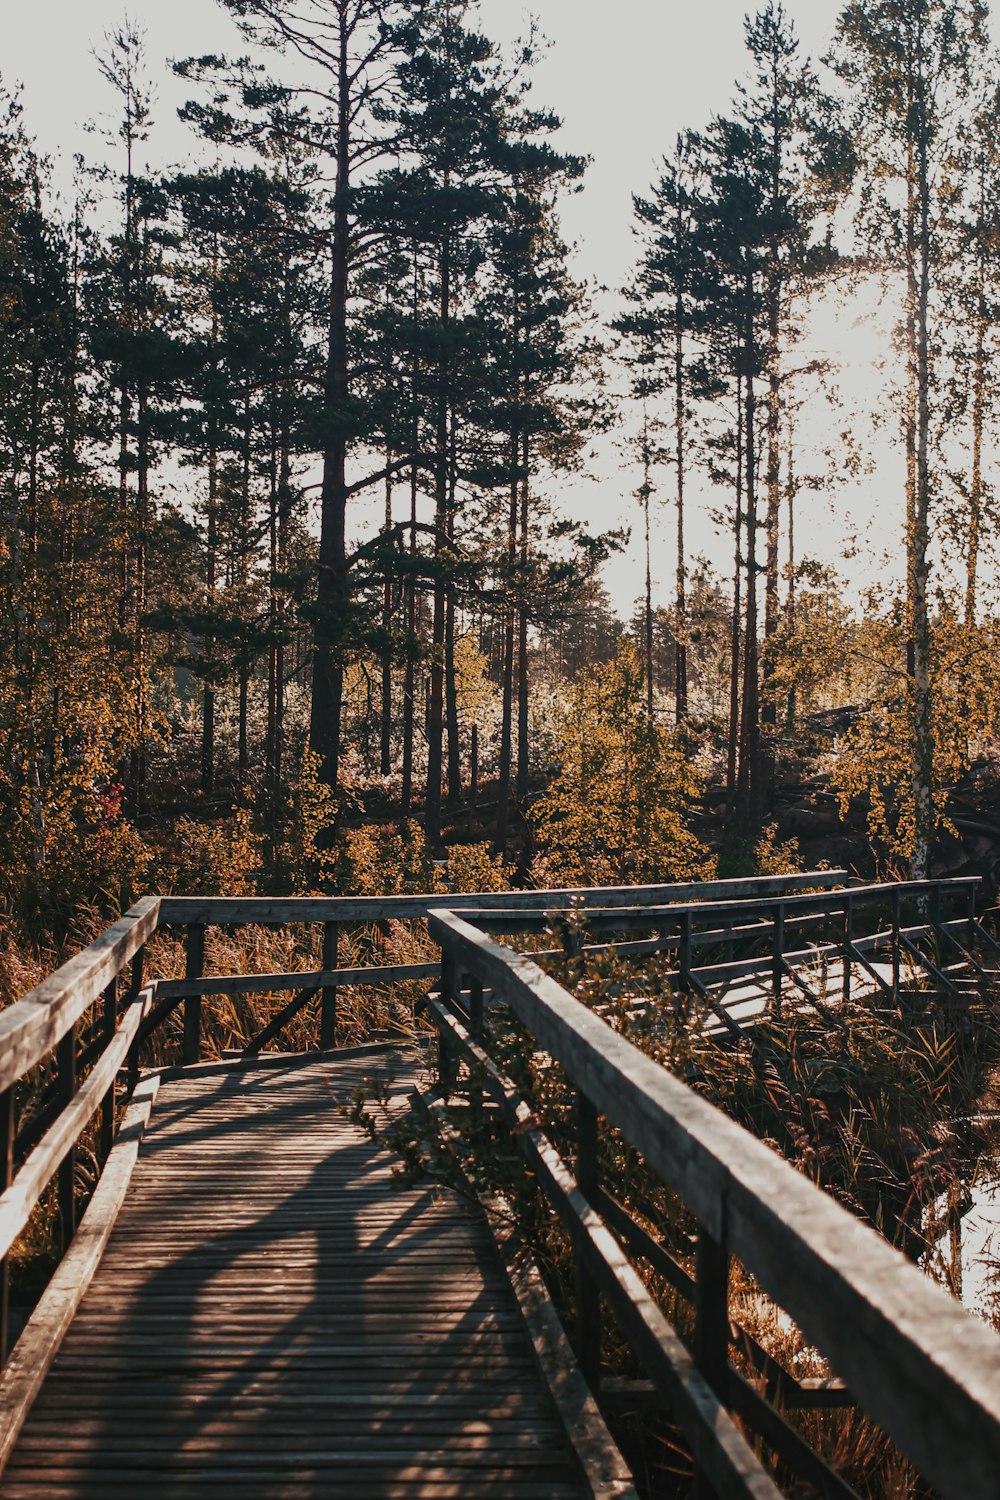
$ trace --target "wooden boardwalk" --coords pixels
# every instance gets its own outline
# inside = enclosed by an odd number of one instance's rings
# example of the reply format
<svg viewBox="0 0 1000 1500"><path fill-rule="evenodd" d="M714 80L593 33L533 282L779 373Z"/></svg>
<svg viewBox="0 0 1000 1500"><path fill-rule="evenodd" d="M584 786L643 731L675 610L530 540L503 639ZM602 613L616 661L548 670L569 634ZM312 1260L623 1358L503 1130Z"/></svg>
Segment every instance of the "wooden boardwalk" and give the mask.
<svg viewBox="0 0 1000 1500"><path fill-rule="evenodd" d="M126 1201L105 1254L19 1440L0 1485L3 1500L202 1500L368 1496L548 1500L588 1494L556 1418L507 1277L484 1221L456 1195L425 1185L398 1187L391 1156L335 1108L383 1059L184 1073L161 1088ZM402 1058L400 1084L411 1082L415 1064Z"/></svg>

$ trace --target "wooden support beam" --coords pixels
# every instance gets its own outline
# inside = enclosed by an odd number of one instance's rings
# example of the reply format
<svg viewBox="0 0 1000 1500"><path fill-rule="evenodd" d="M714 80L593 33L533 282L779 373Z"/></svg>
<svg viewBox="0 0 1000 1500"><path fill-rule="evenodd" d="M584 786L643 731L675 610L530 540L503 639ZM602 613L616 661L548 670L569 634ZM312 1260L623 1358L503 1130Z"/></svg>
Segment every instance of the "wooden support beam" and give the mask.
<svg viewBox="0 0 1000 1500"><path fill-rule="evenodd" d="M76 1152L75 1135L68 1145L59 1168L58 1195L61 1232L63 1253L67 1249L75 1231L76 1223L75 1180ZM77 1026L75 1022L60 1040L57 1050L57 1064L59 1087L59 1097L64 1113L70 1109L76 1089L76 1040Z"/></svg>
<svg viewBox="0 0 1000 1500"><path fill-rule="evenodd" d="M98 1110L138 1033L141 1020L151 1001L151 991L146 990L123 1019L121 1026L111 1043L84 1082L71 1096L68 1103L18 1170L12 1181L0 1196L0 1257L4 1256L24 1227L44 1188L70 1156L83 1129Z"/></svg>
<svg viewBox="0 0 1000 1500"><path fill-rule="evenodd" d="M585 1379L593 1392L599 1395L601 1378L601 1302L599 1288L585 1261L578 1256L575 1267L580 1365ZM577 1089L575 1097L575 1121L576 1143L575 1174L580 1192L592 1205L599 1195L600 1187L598 1159L598 1118L596 1110L583 1092Z"/></svg>
<svg viewBox="0 0 1000 1500"><path fill-rule="evenodd" d="M320 1022L320 1050L329 1050L334 1046L337 1018L337 984L325 984L322 990ZM336 970L338 965L339 923L329 921L324 924L322 959L322 966L325 971Z"/></svg>
<svg viewBox="0 0 1000 1500"><path fill-rule="evenodd" d="M0 1012L0 1095L55 1047L68 1029L98 1000L109 982L127 964L159 924L160 897L145 897L103 934L17 1002Z"/></svg>
<svg viewBox="0 0 1000 1500"><path fill-rule="evenodd" d="M13 1178L14 1156L14 1144L16 1132L15 1089L11 1086L0 1098L0 1194L6 1192ZM0 1262L0 1367L5 1361L10 1347L9 1304L10 1274L9 1255L5 1249Z"/></svg>
<svg viewBox="0 0 1000 1500"><path fill-rule="evenodd" d="M187 1066L200 1060L201 1040L201 995L194 991L189 991L184 1003L183 1060ZM200 979L204 969L205 924L195 923L188 926L186 948L185 981Z"/></svg>
<svg viewBox="0 0 1000 1500"><path fill-rule="evenodd" d="M141 1139L160 1081L154 1076L143 1081L125 1117L121 1131L82 1220L73 1245L55 1271L0 1377L0 1474L6 1464L29 1411L97 1267L122 1204L137 1156Z"/></svg>

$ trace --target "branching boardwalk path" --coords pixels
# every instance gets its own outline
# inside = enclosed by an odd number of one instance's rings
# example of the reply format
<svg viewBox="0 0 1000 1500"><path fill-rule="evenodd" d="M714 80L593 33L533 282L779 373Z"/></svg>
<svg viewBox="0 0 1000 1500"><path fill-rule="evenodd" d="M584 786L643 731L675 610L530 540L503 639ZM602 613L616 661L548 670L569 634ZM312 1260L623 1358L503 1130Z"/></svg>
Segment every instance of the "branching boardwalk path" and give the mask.
<svg viewBox="0 0 1000 1500"><path fill-rule="evenodd" d="M454 1195L426 1186L398 1187L391 1156L337 1109L382 1059L183 1074L161 1088L125 1205L101 1263L0 1483L5 1500L236 1497L380 1496L570 1497L585 1494L550 1405L512 1290L483 1219Z"/></svg>

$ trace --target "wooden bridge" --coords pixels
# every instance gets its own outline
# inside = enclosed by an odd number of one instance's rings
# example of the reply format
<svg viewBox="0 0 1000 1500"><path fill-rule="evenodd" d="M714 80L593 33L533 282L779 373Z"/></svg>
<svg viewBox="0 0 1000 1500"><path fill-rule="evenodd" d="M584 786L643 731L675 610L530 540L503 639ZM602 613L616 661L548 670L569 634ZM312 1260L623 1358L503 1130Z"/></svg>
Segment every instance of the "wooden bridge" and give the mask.
<svg viewBox="0 0 1000 1500"><path fill-rule="evenodd" d="M839 1500L855 1492L811 1445L797 1412L860 1407L942 1496L995 1498L1000 1491L1000 1341L888 1245L757 1140L640 1052L545 973L547 942L563 957L610 949L636 963L656 954L679 1005L700 1010L723 1044L750 1045L761 1016L804 1005L840 1026L846 1005L968 1004L970 986L992 982L1000 949L976 915L974 881L844 887L842 872L693 886L357 899L147 899L0 1017L0 1312L0 1495L7 1497L353 1496L624 1497L637 1493L607 1426L623 1408L668 1412L691 1452L698 1495L776 1497L790 1484ZM569 1233L577 1280L571 1345L526 1251L466 1192L395 1180L393 1155L343 1109L358 1084L380 1074L370 1109L399 1118L416 1090L433 1116L454 1102L517 1145L536 1191ZM282 974L206 975L206 929L321 924L322 969ZM420 981L429 992L422 1008L440 1043L434 1068L419 1035L338 1049L338 996L348 988ZM733 1260L829 1363L830 1378L799 1380L734 1321L729 1288ZM599 1141L610 1131L685 1208L697 1232L681 1252L601 1181ZM23 1234L53 1228L63 1256L15 1342L9 1326L9 1253ZM291 995L235 1055L201 1057L215 997ZM507 1072L511 1031L575 1090L573 1141L567 1146L539 1100ZM429 957L420 963L338 968L341 938L390 922L411 923ZM187 933L184 975L147 979L146 947L159 931ZM315 1012L316 1051L270 1051L286 1027ZM608 1367L610 1324L640 1376L624 1379ZM145 1065L178 1026L180 1056L168 1066ZM97 1175L80 1222L81 1182Z"/></svg>

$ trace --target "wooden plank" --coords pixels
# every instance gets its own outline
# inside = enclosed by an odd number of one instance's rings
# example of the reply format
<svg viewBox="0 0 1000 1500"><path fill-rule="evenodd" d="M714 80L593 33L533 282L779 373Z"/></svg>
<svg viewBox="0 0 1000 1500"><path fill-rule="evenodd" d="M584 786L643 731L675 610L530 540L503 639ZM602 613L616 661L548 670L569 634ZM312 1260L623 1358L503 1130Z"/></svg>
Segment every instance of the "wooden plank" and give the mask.
<svg viewBox="0 0 1000 1500"><path fill-rule="evenodd" d="M157 929L161 902L158 896L144 897L102 935L11 1006L0 1012L0 1095L53 1048Z"/></svg>
<svg viewBox="0 0 1000 1500"><path fill-rule="evenodd" d="M390 919L421 919L431 907L444 906L454 910L565 909L580 899L585 905L614 906L646 903L740 898L764 891L776 894L809 886L829 888L846 881L847 870L805 872L791 875L722 881L690 882L643 886L564 888L483 893L457 893L386 897L207 898L195 897L161 897L161 925L204 923L211 925L281 925L300 922L373 922Z"/></svg>
<svg viewBox="0 0 1000 1500"><path fill-rule="evenodd" d="M397 1068L396 1089L414 1086L420 1057L379 1050L283 1070L245 1065L228 1073L199 1068L163 1086L124 1209L93 1282L13 1452L3 1486L74 1497L169 1493L288 1497L302 1476L337 1495L385 1497L402 1485L410 1496L507 1494L511 1500L586 1494L539 1376L534 1352L482 1218L461 1198L429 1185L398 1186L391 1155L335 1109L336 1101L380 1067Z"/></svg>
<svg viewBox="0 0 1000 1500"><path fill-rule="evenodd" d="M1 1474L76 1311L91 1282L123 1202L138 1154L139 1146L160 1082L154 1077L142 1082L124 1117L123 1123L97 1186L78 1229L71 1248L60 1263L22 1333L0 1377L0 1470Z"/></svg>
<svg viewBox="0 0 1000 1500"><path fill-rule="evenodd" d="M130 1045L150 1004L150 993L148 989L123 1016L121 1027L95 1067L19 1170L12 1183L0 1196L0 1256L5 1256L25 1226L46 1185L71 1151L82 1130L98 1109L127 1056Z"/></svg>
<svg viewBox="0 0 1000 1500"><path fill-rule="evenodd" d="M158 980L156 990L158 999L176 999L193 994L208 995L227 995L278 992L307 988L311 991L323 986L355 987L363 985L383 985L415 980L436 978L440 972L440 962L423 963L240 975L214 976L191 979Z"/></svg>
<svg viewBox="0 0 1000 1500"><path fill-rule="evenodd" d="M502 995L547 1050L718 1239L725 1235L731 1250L830 1361L857 1399L945 1496L994 1498L1000 1461L1000 1338L966 1313L907 1260L755 1138L645 1056L525 959L492 942L454 914L431 915L431 936L451 949L459 963Z"/></svg>

